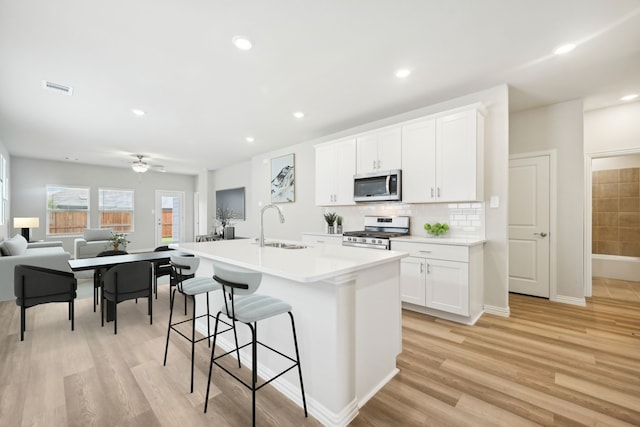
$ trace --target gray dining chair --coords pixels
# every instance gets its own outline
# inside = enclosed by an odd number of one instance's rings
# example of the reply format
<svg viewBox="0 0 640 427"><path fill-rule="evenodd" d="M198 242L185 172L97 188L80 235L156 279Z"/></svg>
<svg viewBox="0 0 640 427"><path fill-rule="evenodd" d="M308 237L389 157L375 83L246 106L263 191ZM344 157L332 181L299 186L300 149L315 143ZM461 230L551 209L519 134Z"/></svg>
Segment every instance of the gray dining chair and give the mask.
<svg viewBox="0 0 640 427"><path fill-rule="evenodd" d="M152 270L153 270L151 261L137 261L129 263L119 264L108 269L102 277L101 325L104 326L104 310L105 300L113 303L114 309L114 334L117 334L117 305L123 301L141 298L148 298L148 313L151 325L153 321L152 310L152 293L153 287Z"/></svg>
<svg viewBox="0 0 640 427"><path fill-rule="evenodd" d="M21 315L21 321L20 340L24 342L24 334L26 327L26 309L41 304L56 302L66 302L69 304L68 315L71 322L71 330L74 331L74 300L76 296L77 285L77 281L73 273L41 267L26 265L16 265L14 269L14 293L16 297L16 304L20 307Z"/></svg>

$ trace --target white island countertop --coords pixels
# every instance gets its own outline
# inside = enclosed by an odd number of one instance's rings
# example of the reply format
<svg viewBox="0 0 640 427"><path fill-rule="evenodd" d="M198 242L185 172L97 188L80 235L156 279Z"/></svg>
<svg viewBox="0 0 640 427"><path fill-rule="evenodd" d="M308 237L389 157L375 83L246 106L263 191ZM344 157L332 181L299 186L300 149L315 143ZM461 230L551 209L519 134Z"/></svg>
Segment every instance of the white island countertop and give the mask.
<svg viewBox="0 0 640 427"><path fill-rule="evenodd" d="M380 250L363 250L359 248L335 245L322 245L308 246L302 249L288 249L269 247L261 247L252 239L241 239L239 240L225 240L213 242L182 243L170 246L187 251L195 255L298 282L306 283L315 282L354 272L403 258L409 255L405 252ZM273 240L267 239L267 243L281 240ZM286 242L301 244L301 242Z"/></svg>

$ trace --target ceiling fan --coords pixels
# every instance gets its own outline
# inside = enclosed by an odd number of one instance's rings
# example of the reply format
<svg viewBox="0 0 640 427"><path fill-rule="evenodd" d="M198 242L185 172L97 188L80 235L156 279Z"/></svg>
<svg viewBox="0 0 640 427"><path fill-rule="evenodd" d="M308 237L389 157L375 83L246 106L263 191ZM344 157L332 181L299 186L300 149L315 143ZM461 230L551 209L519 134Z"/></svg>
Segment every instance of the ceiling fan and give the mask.
<svg viewBox="0 0 640 427"><path fill-rule="evenodd" d="M131 168L137 173L143 173L147 171L151 167L155 168L160 172L166 172L166 171L163 165L152 165L144 161L144 156L140 154L136 154L137 159L131 163Z"/></svg>

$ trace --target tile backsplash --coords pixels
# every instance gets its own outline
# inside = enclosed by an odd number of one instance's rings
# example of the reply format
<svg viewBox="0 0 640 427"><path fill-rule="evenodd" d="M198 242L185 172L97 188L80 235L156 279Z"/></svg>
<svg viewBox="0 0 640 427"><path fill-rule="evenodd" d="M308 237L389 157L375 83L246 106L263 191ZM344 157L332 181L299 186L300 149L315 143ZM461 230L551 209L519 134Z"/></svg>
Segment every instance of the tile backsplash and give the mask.
<svg viewBox="0 0 640 427"><path fill-rule="evenodd" d="M449 224L450 230L446 236L453 238L485 238L485 210L484 203L476 202L468 203L416 204L390 203L378 203L362 204L355 206L344 206L326 209L344 217L344 230L362 230L363 217L367 215L410 216L411 234L417 236L428 236L423 227L424 223L433 223L437 222Z"/></svg>

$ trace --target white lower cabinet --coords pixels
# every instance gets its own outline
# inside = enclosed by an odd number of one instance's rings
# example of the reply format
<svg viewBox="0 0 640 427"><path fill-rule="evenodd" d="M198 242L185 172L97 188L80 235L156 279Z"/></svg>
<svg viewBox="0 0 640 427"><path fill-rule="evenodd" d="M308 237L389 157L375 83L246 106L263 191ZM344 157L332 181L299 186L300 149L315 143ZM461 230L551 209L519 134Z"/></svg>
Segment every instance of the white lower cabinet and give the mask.
<svg viewBox="0 0 640 427"><path fill-rule="evenodd" d="M468 263L430 259L426 259L426 302L424 306L444 311L465 316L469 316L469 274Z"/></svg>
<svg viewBox="0 0 640 427"><path fill-rule="evenodd" d="M405 308L463 323L474 323L483 311L483 244L475 244L471 246L392 241L391 249L410 253L410 256L401 260L401 299Z"/></svg>
<svg viewBox="0 0 640 427"><path fill-rule="evenodd" d="M426 278L425 259L414 257L408 257L401 260L401 301L424 306L426 305L426 289L425 282Z"/></svg>

